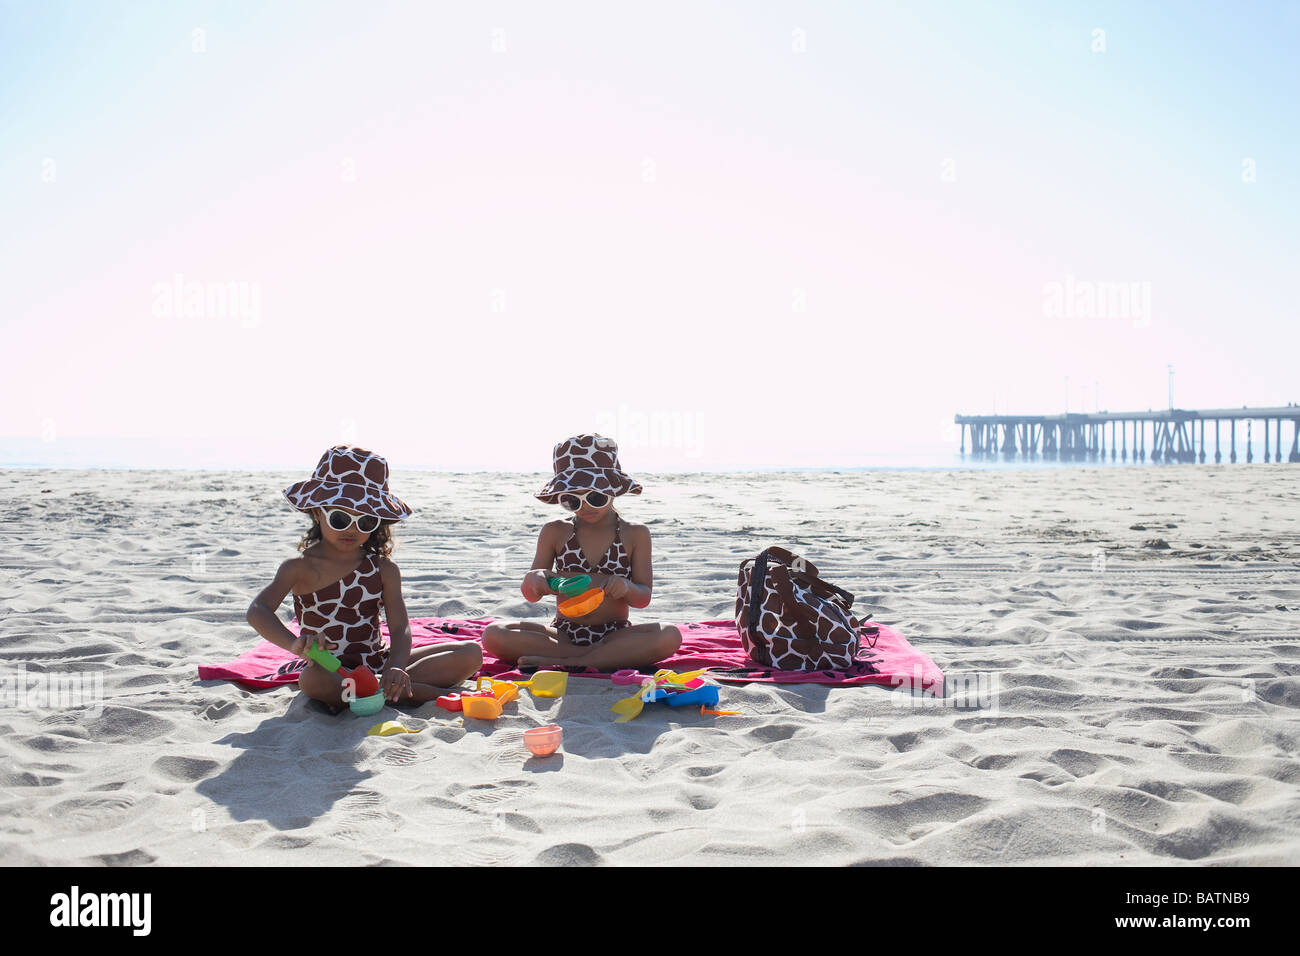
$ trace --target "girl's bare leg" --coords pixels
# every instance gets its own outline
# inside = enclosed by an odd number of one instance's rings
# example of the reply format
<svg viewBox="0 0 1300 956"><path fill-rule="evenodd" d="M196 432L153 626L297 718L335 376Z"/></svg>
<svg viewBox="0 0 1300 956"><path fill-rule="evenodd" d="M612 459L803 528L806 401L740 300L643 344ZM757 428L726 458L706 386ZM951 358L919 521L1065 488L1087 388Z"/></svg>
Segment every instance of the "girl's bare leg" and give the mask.
<svg viewBox="0 0 1300 956"><path fill-rule="evenodd" d="M461 641L444 643L414 650L411 654L405 669L411 681L412 696L394 702L400 704L421 704L446 694L449 688L473 676L482 666L482 649L476 641Z"/></svg>
<svg viewBox="0 0 1300 956"><path fill-rule="evenodd" d="M579 647L568 646L578 654L554 655L545 652L520 656L517 663L522 667L542 667L562 665L584 666L602 670L626 668L648 668L673 655L681 645L681 634L676 626L657 623L647 623L617 629L595 645Z"/></svg>
<svg viewBox="0 0 1300 956"><path fill-rule="evenodd" d="M447 689L473 676L481 668L482 658L481 649L476 641L446 643L417 649L409 657L406 670L411 682L412 696L393 702L399 704L421 704L447 693ZM299 676L299 686L303 693L337 710L347 706L342 698L343 678L340 674L327 671L314 662L309 662Z"/></svg>
<svg viewBox="0 0 1300 956"><path fill-rule="evenodd" d="M505 624L491 624L484 630L482 647L503 661L523 663L524 658L540 656L571 663L573 659L590 649L584 646L576 646L560 638L555 628L531 622L520 622Z"/></svg>
<svg viewBox="0 0 1300 956"><path fill-rule="evenodd" d="M309 661L299 676L299 686L301 691L310 698L321 701L336 711L345 706L342 697L343 678L340 674L327 671L313 661Z"/></svg>

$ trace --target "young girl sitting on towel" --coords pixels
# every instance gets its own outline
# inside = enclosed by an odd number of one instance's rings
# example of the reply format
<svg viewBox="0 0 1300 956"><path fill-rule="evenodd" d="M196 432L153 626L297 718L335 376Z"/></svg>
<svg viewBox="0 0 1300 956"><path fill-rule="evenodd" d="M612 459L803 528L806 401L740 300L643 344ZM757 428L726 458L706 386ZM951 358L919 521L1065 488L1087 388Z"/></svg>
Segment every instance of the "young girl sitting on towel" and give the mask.
<svg viewBox="0 0 1300 956"><path fill-rule="evenodd" d="M301 657L315 641L340 660L345 669L363 665L374 673L389 702L419 704L446 693L445 689L475 674L482 662L481 647L474 641L444 643L414 651L398 568L391 560L391 525L413 513L405 503L389 493L387 461L365 449L337 445L323 454L311 479L292 484L283 494L297 510L311 515L313 523L298 547L303 556L284 561L271 584L254 599L247 612L247 621L264 639ZM308 660L298 682L305 694L336 709L343 707L343 676ZM295 638L275 613L291 590L301 633ZM381 644L379 615L382 607L389 627L390 645Z"/></svg>
<svg viewBox="0 0 1300 956"><path fill-rule="evenodd" d="M534 603L555 592L547 578L590 575L593 588L604 589L603 603L586 614L571 618L557 612L550 626L527 622L488 625L483 636L483 647L504 661L515 661L521 669L572 666L600 669L648 668L674 654L682 643L679 629L671 625L657 623L629 624L628 607L643 608L650 604L652 588L651 541L647 527L624 521L613 506L613 498L626 493L641 494L642 486L621 471L615 441L603 436L585 433L558 443L553 450L554 476L535 496L546 503L560 505L573 516L550 521L540 531L534 561L520 588L525 598Z"/></svg>

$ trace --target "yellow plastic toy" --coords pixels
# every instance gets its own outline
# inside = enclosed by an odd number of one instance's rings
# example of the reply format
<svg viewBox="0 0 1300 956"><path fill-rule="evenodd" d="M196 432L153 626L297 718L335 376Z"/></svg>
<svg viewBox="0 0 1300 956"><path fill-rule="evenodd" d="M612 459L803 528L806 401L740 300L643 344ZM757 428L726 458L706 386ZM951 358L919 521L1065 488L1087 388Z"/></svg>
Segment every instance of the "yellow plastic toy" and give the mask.
<svg viewBox="0 0 1300 956"><path fill-rule="evenodd" d="M530 680L524 681L511 681L519 688L528 687L535 697L554 698L562 697L567 689L567 671L536 671Z"/></svg>
<svg viewBox="0 0 1300 956"><path fill-rule="evenodd" d="M681 673L666 669L662 669L643 681L634 695L617 702L610 709L618 715L614 722L624 722L632 720L641 713L645 702L657 699L657 690L670 686L684 690L696 689L685 686L706 672L707 668Z"/></svg>
<svg viewBox="0 0 1300 956"><path fill-rule="evenodd" d="M378 736L387 736L406 733L414 734L419 732L416 730L408 729L399 722L392 720L388 720L374 725L369 730L367 735Z"/></svg>
<svg viewBox="0 0 1300 956"><path fill-rule="evenodd" d="M512 681L479 676L474 692L450 694L437 698L437 705L449 711L463 713L470 718L491 720L500 718L504 705L517 697L522 687L528 687L536 697L561 698L567 688L567 672L555 671L538 671L528 681ZM483 689L484 680L490 685L488 690Z"/></svg>

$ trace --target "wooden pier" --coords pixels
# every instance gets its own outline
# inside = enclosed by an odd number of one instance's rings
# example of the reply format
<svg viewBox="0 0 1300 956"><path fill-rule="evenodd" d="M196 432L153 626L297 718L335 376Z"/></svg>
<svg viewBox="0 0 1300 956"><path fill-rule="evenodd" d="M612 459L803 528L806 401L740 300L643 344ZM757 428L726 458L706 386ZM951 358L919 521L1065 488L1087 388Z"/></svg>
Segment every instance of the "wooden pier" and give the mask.
<svg viewBox="0 0 1300 956"><path fill-rule="evenodd" d="M1282 407L1194 410L1173 409L1142 412L1067 413L1058 415L956 415L954 420L961 428L961 454L965 456L968 429L972 456L979 458L1036 459L1071 461L1105 461L1107 456L1106 433L1109 424L1110 461L1147 461L1149 431L1151 462L1206 462L1208 458L1206 424L1210 422L1213 445L1212 462L1238 461L1237 444L1239 422L1245 439L1245 462L1254 461L1253 432L1256 421L1263 424L1263 461L1270 462L1270 441L1273 461L1281 463L1283 422L1290 422L1289 462L1300 462L1300 404Z"/></svg>

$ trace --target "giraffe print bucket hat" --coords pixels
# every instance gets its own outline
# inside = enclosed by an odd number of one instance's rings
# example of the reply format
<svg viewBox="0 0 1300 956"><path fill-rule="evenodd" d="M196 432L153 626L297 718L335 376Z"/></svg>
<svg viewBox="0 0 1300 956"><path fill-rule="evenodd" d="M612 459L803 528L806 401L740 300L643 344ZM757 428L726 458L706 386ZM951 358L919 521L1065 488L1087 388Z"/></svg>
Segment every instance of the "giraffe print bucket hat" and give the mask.
<svg viewBox="0 0 1300 956"><path fill-rule="evenodd" d="M557 503L560 495L572 491L593 490L606 492L616 496L624 494L641 494L642 486L622 471L618 458L618 447L613 439L597 434L582 434L557 443L553 449L553 462L554 476L535 496L543 501L552 504Z"/></svg>
<svg viewBox="0 0 1300 956"><path fill-rule="evenodd" d="M339 445L331 448L323 454L311 478L294 484L284 490L284 495L297 510L306 512L318 507L339 507L391 521L400 521L412 514L411 508L388 491L389 468L384 458L368 450L351 446Z"/></svg>

